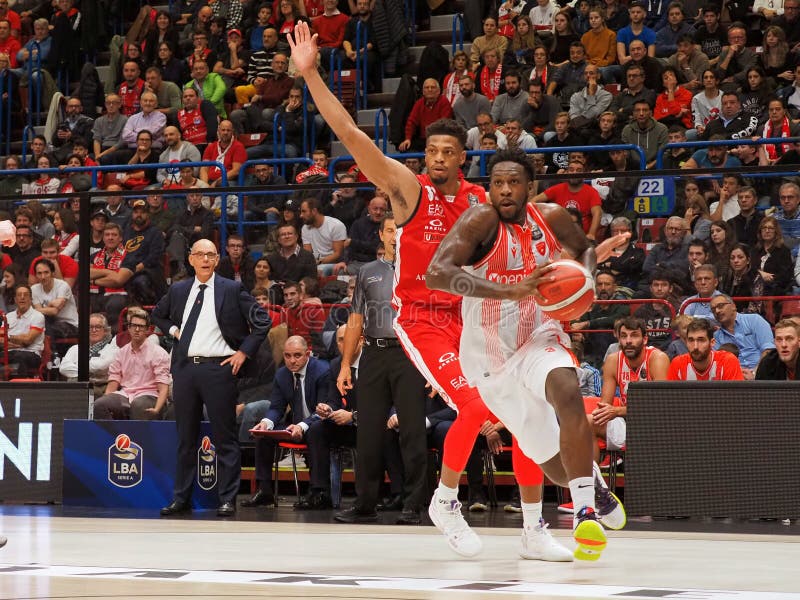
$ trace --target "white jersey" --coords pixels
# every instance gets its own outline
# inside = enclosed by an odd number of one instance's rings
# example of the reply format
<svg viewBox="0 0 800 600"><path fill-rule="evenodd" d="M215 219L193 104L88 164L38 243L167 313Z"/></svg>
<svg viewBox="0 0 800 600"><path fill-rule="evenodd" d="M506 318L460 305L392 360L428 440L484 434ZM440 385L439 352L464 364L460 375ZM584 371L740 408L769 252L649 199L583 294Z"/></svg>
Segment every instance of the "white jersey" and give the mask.
<svg viewBox="0 0 800 600"><path fill-rule="evenodd" d="M469 384L475 385L489 374L497 373L513 355L528 341L535 330L546 324L560 331L560 324L544 313L532 296L520 301L470 297L464 296L462 304L463 327L460 346L462 367ZM533 273L537 266L560 258L561 246L542 215L533 204L528 204L526 224L500 223L495 241L489 253L475 264L463 269L472 275L501 283L518 283Z"/></svg>

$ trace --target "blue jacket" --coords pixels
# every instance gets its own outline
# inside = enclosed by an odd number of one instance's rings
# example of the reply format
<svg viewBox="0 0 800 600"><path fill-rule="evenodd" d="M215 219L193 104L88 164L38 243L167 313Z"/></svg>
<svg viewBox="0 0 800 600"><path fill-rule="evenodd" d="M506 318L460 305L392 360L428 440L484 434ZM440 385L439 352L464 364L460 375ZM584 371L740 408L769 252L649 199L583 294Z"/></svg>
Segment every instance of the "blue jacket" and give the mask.
<svg viewBox="0 0 800 600"><path fill-rule="evenodd" d="M303 422L310 425L312 421L318 418L315 414L317 404L321 402L329 403L328 390L330 371L328 362L310 356L306 369L304 381L304 392L306 405L310 414L308 418L302 419L302 407L292 406L294 394L294 374L283 365L276 373L270 398L270 406L265 418L272 421L276 429L284 428L287 423L284 419L287 407L291 406L291 424L297 424ZM331 406L335 410L341 407L341 402Z"/></svg>

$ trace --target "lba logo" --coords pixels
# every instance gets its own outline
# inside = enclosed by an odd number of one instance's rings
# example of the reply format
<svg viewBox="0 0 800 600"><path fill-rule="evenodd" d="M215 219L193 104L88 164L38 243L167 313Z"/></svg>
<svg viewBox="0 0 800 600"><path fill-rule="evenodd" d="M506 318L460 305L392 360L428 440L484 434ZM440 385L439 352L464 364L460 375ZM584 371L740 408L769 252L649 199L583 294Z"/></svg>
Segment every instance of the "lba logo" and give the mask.
<svg viewBox="0 0 800 600"><path fill-rule="evenodd" d="M217 456L215 448L208 436L204 436L198 449L197 454L197 469L198 485L205 490L210 490L217 484Z"/></svg>
<svg viewBox="0 0 800 600"><path fill-rule="evenodd" d="M128 434L119 434L108 450L108 479L113 485L123 488L129 488L137 485L142 481L143 449L129 438Z"/></svg>

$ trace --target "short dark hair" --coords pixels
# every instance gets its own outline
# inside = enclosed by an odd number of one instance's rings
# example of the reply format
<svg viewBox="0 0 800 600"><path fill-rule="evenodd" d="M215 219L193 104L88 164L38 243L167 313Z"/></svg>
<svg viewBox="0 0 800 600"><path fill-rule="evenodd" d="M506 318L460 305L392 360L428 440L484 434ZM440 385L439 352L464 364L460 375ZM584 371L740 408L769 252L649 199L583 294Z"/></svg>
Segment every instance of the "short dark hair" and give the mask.
<svg viewBox="0 0 800 600"><path fill-rule="evenodd" d="M705 332L710 340L713 339L715 329L712 323L708 319L704 318L694 318L687 326L687 333L695 331L700 331Z"/></svg>
<svg viewBox="0 0 800 600"><path fill-rule="evenodd" d="M645 322L640 318L628 315L619 319L614 324L614 331L616 335L619 335L622 327L631 330L639 330L644 338L647 336L647 331Z"/></svg>
<svg viewBox="0 0 800 600"><path fill-rule="evenodd" d="M392 211L387 211L384 215L380 222L379 226L379 230L382 231L384 230L386 221L393 220L391 221L395 220L395 217Z"/></svg>
<svg viewBox="0 0 800 600"><path fill-rule="evenodd" d="M428 126L426 130L426 135L427 139L435 135L443 135L453 137L457 139L462 149L466 148L467 142L467 132L465 128L453 119L439 119Z"/></svg>
<svg viewBox="0 0 800 600"><path fill-rule="evenodd" d="M490 175L495 165L504 162L511 162L516 163L523 167L523 168L530 182L534 180L534 173L533 168L529 161L525 152L517 147L510 147L508 148L499 150L494 154L489 162L488 168Z"/></svg>
<svg viewBox="0 0 800 600"><path fill-rule="evenodd" d="M321 213L321 204L320 200L316 196L313 196L302 199L301 206L304 202L306 204L309 210L316 210Z"/></svg>
<svg viewBox="0 0 800 600"><path fill-rule="evenodd" d="M45 265L51 272L55 272L55 266L51 260L42 258L37 261L36 262L36 266L34 269L40 265Z"/></svg>
<svg viewBox="0 0 800 600"><path fill-rule="evenodd" d="M697 247L702 247L708 253L708 246L705 240L695 237L690 239L687 245L687 249L692 246Z"/></svg>

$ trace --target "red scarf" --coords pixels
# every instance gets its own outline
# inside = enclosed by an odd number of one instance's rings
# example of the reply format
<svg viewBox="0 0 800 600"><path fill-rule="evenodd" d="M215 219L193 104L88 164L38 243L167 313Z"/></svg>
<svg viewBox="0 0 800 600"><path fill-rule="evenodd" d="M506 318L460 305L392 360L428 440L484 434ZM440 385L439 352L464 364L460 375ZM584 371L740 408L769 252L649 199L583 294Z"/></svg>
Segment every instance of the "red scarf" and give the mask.
<svg viewBox="0 0 800 600"><path fill-rule="evenodd" d="M775 129L771 120L768 120L764 127L763 134L763 138L774 138L778 137L785 138L790 137L790 129L788 117L784 117L783 122L782 120L780 135L776 135ZM792 145L787 143L779 145L782 148L779 156L777 146L773 144L766 144L765 147L769 160L776 160L785 153L791 150Z"/></svg>
<svg viewBox="0 0 800 600"><path fill-rule="evenodd" d="M92 266L99 269L107 269L115 272L119 270L126 255L126 251L124 245L120 244L110 255L105 248L95 254ZM111 294L118 294L125 293L124 288L110 288L106 287L104 293ZM96 285L91 285L90 288L91 293L100 293L100 288ZM105 261L108 256L108 262Z"/></svg>
<svg viewBox="0 0 800 600"><path fill-rule="evenodd" d="M529 80L532 81L538 78L542 81L543 86L546 86L547 82L548 69L546 65L540 73L535 66L531 72Z"/></svg>
<svg viewBox="0 0 800 600"><path fill-rule="evenodd" d="M481 72L481 91L486 98L491 102L496 98L499 93L501 83L502 65L500 63L495 70L494 75L490 78L488 67L484 66Z"/></svg>

